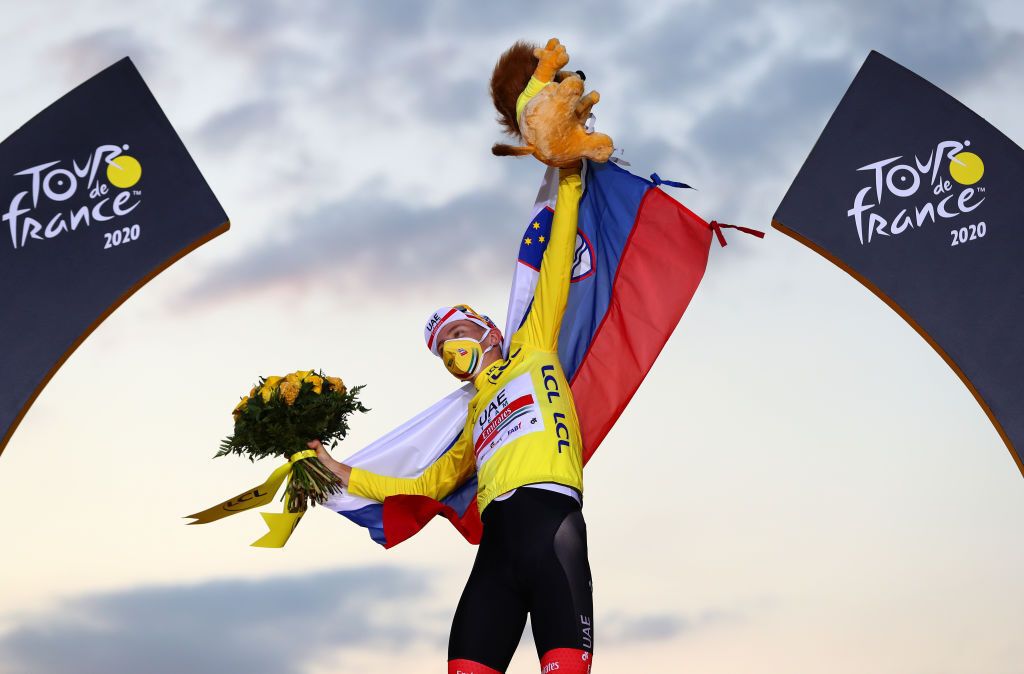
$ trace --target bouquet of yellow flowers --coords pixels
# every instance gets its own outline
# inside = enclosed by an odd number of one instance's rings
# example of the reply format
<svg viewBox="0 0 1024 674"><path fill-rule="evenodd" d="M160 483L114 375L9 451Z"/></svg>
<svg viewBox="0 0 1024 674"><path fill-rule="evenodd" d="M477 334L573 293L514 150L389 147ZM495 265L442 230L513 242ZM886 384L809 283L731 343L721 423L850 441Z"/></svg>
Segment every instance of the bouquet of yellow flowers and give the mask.
<svg viewBox="0 0 1024 674"><path fill-rule="evenodd" d="M341 484L337 477L316 458L316 451L307 448L307 442L315 438L334 447L349 432L348 417L354 411L369 412L356 398L363 386L356 386L349 390L340 378L328 376L319 371L305 370L282 376L261 377L258 384L233 408L234 433L221 441L216 457L231 454L247 456L251 461L267 457L279 457L287 459L263 484L205 511L189 516L197 520L189 524L206 523L268 503L286 479L284 515L262 514L272 531L253 545L268 547L281 547L309 506L323 503L333 494L341 491Z"/></svg>

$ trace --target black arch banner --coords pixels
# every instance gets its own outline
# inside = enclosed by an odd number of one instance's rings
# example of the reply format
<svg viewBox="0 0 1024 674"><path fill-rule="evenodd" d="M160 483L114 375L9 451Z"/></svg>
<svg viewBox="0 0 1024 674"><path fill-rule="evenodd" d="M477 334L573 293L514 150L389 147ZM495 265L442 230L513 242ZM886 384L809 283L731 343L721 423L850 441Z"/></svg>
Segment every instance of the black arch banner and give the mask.
<svg viewBox="0 0 1024 674"><path fill-rule="evenodd" d="M871 52L832 116L776 212L772 225L824 256L857 279L902 316L950 365L979 401L1024 474L1020 449L1024 442L1024 214L1024 151L985 120L932 84L877 52Z"/></svg>
<svg viewBox="0 0 1024 674"><path fill-rule="evenodd" d="M120 304L170 264L229 228L228 218L132 62L126 57L66 94L0 144L0 350L4 383L0 390L0 453L44 386L75 349Z"/></svg>

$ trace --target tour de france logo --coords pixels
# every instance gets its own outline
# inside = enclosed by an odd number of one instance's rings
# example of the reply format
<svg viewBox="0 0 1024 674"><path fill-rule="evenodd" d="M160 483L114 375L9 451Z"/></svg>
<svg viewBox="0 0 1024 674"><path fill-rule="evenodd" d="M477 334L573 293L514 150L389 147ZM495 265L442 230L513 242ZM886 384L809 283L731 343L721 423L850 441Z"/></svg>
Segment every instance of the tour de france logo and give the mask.
<svg viewBox="0 0 1024 674"><path fill-rule="evenodd" d="M143 174L142 164L128 144L118 145L105 144L97 147L86 155L44 162L14 173L13 185L16 191L9 201L2 219L9 229L11 246L17 250L83 230L96 227L101 228L105 243L104 249L113 248L138 239L141 233L141 226L127 218L142 202L141 182Z"/></svg>
<svg viewBox="0 0 1024 674"><path fill-rule="evenodd" d="M968 215L986 201L986 187L980 183L985 175L985 165L981 156L971 148L971 140L947 140L938 143L923 160L918 154L909 159L903 155L893 156L859 167L857 172L863 172L865 185L858 191L846 216L852 219L860 244L865 245L936 224L950 227L951 247L984 237L987 232L987 224Z"/></svg>
<svg viewBox="0 0 1024 674"><path fill-rule="evenodd" d="M142 172L142 168L140 162L133 156L126 154L122 154L110 160L107 166L106 174L108 182L117 188L126 189L130 188L137 184L141 178Z"/></svg>

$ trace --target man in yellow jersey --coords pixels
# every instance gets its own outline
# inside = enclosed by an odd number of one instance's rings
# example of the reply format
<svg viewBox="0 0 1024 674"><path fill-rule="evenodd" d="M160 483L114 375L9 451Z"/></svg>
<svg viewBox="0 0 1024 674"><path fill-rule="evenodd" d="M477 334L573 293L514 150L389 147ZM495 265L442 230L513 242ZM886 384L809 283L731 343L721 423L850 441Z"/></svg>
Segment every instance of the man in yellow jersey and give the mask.
<svg viewBox="0 0 1024 674"><path fill-rule="evenodd" d="M557 353L559 331L569 291L582 186L579 165L560 169L556 206L549 241L541 265L532 305L522 326L513 334L506 359L501 352L502 335L492 321L463 304L434 311L424 328L426 345L456 378L473 383L477 391L469 404L465 428L453 447L417 478L395 478L348 466L332 459L317 439L308 444L353 494L380 501L397 494L425 495L440 501L476 471L478 482L477 503L484 529L475 562L453 620L448 652L448 674L492 674L504 672L510 662L529 613L542 673L583 674L590 672L593 654L592 586L582 511L582 445L574 402Z"/></svg>
<svg viewBox="0 0 1024 674"><path fill-rule="evenodd" d="M342 464L331 458L318 440L309 443L353 494L380 501L394 494L418 494L441 500L476 471L483 533L474 566L455 614L449 644L449 673L492 674L507 669L529 614L542 671L569 674L590 672L593 650L592 588L581 503L582 483L582 447L573 398L557 354L558 334L569 290L582 185L578 168L560 169L558 193L550 238L542 262L533 301L525 322L511 339L508 358L501 358L501 334L491 320L463 304L440 309L429 317L425 332L427 346L459 380L472 381L478 391L470 401L465 430L452 448L417 478L393 478Z"/></svg>

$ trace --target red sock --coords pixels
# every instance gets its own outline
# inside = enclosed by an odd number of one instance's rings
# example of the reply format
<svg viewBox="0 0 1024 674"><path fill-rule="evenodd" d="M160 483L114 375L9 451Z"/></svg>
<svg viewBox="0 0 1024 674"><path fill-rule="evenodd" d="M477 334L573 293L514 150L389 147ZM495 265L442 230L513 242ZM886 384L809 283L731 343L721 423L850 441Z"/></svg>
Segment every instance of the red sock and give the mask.
<svg viewBox="0 0 1024 674"><path fill-rule="evenodd" d="M584 650L571 648L555 648L546 652L541 659L541 674L586 674L590 674L594 654Z"/></svg>
<svg viewBox="0 0 1024 674"><path fill-rule="evenodd" d="M457 659L448 661L448 674L502 674L501 672L476 662L464 659Z"/></svg>

